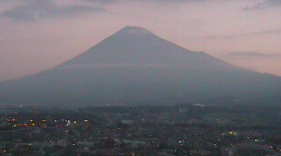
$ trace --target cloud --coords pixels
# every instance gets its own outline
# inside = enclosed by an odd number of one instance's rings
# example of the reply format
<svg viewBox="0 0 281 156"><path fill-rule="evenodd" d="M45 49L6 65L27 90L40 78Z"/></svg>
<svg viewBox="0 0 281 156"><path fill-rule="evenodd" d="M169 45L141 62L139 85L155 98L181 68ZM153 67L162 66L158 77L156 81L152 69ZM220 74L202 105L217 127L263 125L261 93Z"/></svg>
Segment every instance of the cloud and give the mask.
<svg viewBox="0 0 281 156"><path fill-rule="evenodd" d="M177 3L192 2L198 2L209 1L207 0L130 0L133 2L149 2L164 3L162 2L168 3L166 2L171 3ZM126 0L79 0L81 1L93 3L102 4L107 4L121 2L129 2ZM220 0L216 0L218 1Z"/></svg>
<svg viewBox="0 0 281 156"><path fill-rule="evenodd" d="M234 58L252 59L279 59L281 58L281 54L272 53L268 53L252 52L230 52L232 53L228 53L227 56L227 57Z"/></svg>
<svg viewBox="0 0 281 156"><path fill-rule="evenodd" d="M281 27L280 29L276 29L268 30L253 32L245 33L240 33L228 35L224 35L218 36L213 35L204 37L206 39L233 39L243 37L255 36L264 35L280 34L281 32Z"/></svg>
<svg viewBox="0 0 281 156"><path fill-rule="evenodd" d="M179 67L175 65L159 64L129 64L131 63L123 64L121 63L117 64L111 63L113 64L86 64L76 65L72 65L57 67L57 69L61 69L78 68L104 68L121 67ZM183 67L185 66L180 66Z"/></svg>
<svg viewBox="0 0 281 156"><path fill-rule="evenodd" d="M257 3L256 4L252 6L248 6L243 9L244 11L255 10L264 9L274 7L281 7L281 0L265 0L265 1Z"/></svg>
<svg viewBox="0 0 281 156"><path fill-rule="evenodd" d="M12 20L17 21L23 21L27 22L36 21L39 19L54 17L61 16L71 16L76 14L81 13L96 11L102 11L103 9L99 7L92 6L78 5L69 5L61 6L57 4L56 4L54 0L27 0L23 2L21 1L15 0L12 2L18 2L16 6L13 7L9 10L2 12L1 15ZM4 1L6 0L1 0Z"/></svg>
<svg viewBox="0 0 281 156"><path fill-rule="evenodd" d="M83 1L94 3L110 3L119 1L121 0L80 0Z"/></svg>
<svg viewBox="0 0 281 156"><path fill-rule="evenodd" d="M17 22L19 21L24 22L32 22L37 21L41 19L62 16L70 16L81 13L97 11L104 11L105 6L113 3L124 2L128 2L125 0L75 0L75 5L57 5L59 1L53 0L0 0L0 2L12 3L13 7L1 13L0 12L0 16L4 17ZM159 3L164 2L174 3L189 2L197 2L208 1L206 0L131 0L137 2L155 2ZM70 2L66 1L65 4L70 4Z"/></svg>

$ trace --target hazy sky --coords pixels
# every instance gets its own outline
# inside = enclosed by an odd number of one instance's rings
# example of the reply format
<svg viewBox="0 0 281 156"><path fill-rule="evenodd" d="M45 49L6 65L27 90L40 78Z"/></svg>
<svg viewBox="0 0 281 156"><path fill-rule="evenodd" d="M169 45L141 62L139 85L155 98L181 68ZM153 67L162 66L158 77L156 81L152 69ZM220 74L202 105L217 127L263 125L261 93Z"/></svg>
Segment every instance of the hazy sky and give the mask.
<svg viewBox="0 0 281 156"><path fill-rule="evenodd" d="M127 25L143 27L163 38L171 41L190 50L197 51L204 51L212 55L220 58L235 65L259 71L265 73L271 73L281 76L281 0L0 0L0 81L20 77L25 75L32 74L59 64L82 53L102 40Z"/></svg>

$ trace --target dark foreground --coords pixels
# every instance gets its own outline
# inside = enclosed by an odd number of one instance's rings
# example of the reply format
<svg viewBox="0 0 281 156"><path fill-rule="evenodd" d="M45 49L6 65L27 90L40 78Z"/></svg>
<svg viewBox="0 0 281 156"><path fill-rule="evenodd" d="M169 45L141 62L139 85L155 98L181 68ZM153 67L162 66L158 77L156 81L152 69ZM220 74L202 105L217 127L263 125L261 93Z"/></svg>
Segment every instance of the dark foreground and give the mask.
<svg viewBox="0 0 281 156"><path fill-rule="evenodd" d="M1 105L0 110L0 155L3 156L279 156L281 152L281 107L277 106L252 106L230 105L219 106L213 105L208 106L200 104L181 104L183 105L165 106L157 106L153 107L149 106L131 107L122 106L116 107L90 107L78 109L48 108L43 108L32 106L9 107Z"/></svg>

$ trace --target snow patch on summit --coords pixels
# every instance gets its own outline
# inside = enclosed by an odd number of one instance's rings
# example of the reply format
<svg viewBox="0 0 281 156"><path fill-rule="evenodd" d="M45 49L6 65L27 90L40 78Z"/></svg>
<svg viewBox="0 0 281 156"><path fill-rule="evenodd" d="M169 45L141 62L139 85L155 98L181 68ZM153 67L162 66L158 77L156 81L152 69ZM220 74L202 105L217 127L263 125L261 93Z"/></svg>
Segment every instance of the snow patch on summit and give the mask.
<svg viewBox="0 0 281 156"><path fill-rule="evenodd" d="M127 27L123 29L123 32L127 33L125 34L134 35L139 35L147 34L151 33L147 30L143 28L139 27L137 27L127 26Z"/></svg>

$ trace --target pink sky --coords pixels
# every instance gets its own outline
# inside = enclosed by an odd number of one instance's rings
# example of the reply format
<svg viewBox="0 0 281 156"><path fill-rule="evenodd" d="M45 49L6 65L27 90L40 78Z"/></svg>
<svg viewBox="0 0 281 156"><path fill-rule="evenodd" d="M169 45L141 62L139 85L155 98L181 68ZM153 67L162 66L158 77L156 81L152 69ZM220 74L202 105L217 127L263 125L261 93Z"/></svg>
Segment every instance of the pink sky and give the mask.
<svg viewBox="0 0 281 156"><path fill-rule="evenodd" d="M281 76L281 1L271 0L129 0L43 0L0 0L0 81L21 77L25 75L33 74L48 68L53 67L82 53L99 42L127 25L143 27L163 38L173 42L187 49L195 51L204 51L209 54L220 58L237 66L255 70L264 73L269 73Z"/></svg>

